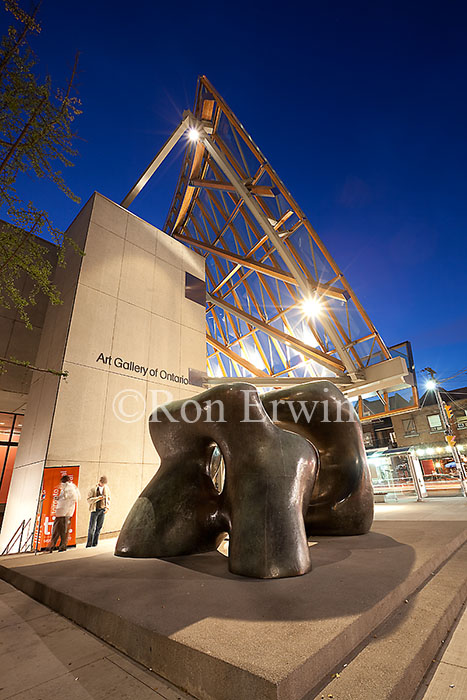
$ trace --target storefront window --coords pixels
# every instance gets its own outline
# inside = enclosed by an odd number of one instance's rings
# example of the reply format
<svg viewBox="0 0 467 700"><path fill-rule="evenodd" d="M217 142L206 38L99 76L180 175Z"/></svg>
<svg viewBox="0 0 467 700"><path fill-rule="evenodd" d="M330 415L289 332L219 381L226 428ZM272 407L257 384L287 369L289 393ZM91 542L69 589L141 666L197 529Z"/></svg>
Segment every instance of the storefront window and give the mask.
<svg viewBox="0 0 467 700"><path fill-rule="evenodd" d="M415 487L409 466L408 458L407 454L395 454L388 456L381 456L369 457L368 461L376 500L391 500L392 497L398 498L405 496L411 496L415 495Z"/></svg>
<svg viewBox="0 0 467 700"><path fill-rule="evenodd" d="M0 487L0 504L6 504L7 497L11 480L15 458L16 457L17 447L16 445L10 445L6 452L5 457L3 471L3 476ZM2 445L0 449L5 449Z"/></svg>
<svg viewBox="0 0 467 700"><path fill-rule="evenodd" d="M6 443L10 442L11 433L13 425L15 414L0 413L0 443Z"/></svg>
<svg viewBox="0 0 467 700"><path fill-rule="evenodd" d="M24 416L19 414L4 413L0 413L0 528L3 517L9 489L19 440Z"/></svg>

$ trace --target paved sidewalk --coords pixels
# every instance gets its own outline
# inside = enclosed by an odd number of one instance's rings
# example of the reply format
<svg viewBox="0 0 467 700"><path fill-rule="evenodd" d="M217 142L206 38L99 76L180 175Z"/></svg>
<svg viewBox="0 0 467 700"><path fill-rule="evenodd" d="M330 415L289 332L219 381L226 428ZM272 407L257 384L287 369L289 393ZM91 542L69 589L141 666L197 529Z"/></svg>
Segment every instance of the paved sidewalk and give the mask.
<svg viewBox="0 0 467 700"><path fill-rule="evenodd" d="M0 580L0 700L86 700L193 700L190 696L79 627L70 621ZM467 693L467 611L463 615L436 657L433 667L413 700L466 700ZM467 498L445 498L416 503L380 504L376 506L376 520L428 521L467 520ZM84 555L93 557L113 549L115 540L105 540L91 553L81 545L65 554L39 555L38 560L60 561L64 556L71 560L80 558ZM359 696L358 700L371 700L370 697Z"/></svg>
<svg viewBox="0 0 467 700"><path fill-rule="evenodd" d="M180 691L163 679L136 663L65 618L53 612L0 579L0 700L63 700L176 700L188 700L192 697Z"/></svg>
<svg viewBox="0 0 467 700"><path fill-rule="evenodd" d="M442 648L436 656L433 665L421 686L414 700L465 700L467 696L467 609L464 604L463 612L459 615L458 621Z"/></svg>
<svg viewBox="0 0 467 700"><path fill-rule="evenodd" d="M450 496L446 497L428 498L418 503L415 497L400 498L398 502L393 503L375 504L375 521L395 520L410 521L452 521L467 520L467 499L462 496Z"/></svg>

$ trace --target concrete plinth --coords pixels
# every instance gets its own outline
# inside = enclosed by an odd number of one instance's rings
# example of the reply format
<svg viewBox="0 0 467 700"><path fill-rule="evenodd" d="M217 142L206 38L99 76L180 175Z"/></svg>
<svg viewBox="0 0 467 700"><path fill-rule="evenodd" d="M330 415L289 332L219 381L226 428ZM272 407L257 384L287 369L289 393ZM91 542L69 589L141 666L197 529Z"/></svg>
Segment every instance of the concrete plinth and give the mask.
<svg viewBox="0 0 467 700"><path fill-rule="evenodd" d="M466 522L379 521L367 536L340 538L317 538L312 550L313 572L301 577L267 581L242 578L228 573L226 559L219 552L167 560L133 560L113 557L110 541L93 550L76 549L62 554L2 558L0 576L202 700L299 700L329 677L329 673L354 650L467 540Z"/></svg>

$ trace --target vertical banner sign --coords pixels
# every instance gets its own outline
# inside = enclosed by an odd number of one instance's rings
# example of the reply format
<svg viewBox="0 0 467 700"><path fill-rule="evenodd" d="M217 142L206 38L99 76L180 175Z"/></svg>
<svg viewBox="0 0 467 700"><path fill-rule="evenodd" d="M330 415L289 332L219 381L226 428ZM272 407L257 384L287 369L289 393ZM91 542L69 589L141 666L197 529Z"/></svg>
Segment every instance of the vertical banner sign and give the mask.
<svg viewBox="0 0 467 700"><path fill-rule="evenodd" d="M41 497L38 510L35 533L35 547L36 551L40 551L49 545L51 538L53 523L55 519L56 502L55 498L59 496L61 477L65 475L70 476L73 483L78 487L79 473L79 466L65 467L45 467L43 475L43 480ZM72 518L71 516L68 540L68 545L76 545L76 507Z"/></svg>

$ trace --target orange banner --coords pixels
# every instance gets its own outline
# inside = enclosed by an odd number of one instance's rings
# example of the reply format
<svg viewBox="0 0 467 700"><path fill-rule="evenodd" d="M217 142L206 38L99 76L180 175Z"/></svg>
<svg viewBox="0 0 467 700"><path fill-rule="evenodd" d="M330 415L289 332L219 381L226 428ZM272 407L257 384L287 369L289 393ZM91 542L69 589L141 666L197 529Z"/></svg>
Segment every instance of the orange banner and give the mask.
<svg viewBox="0 0 467 700"><path fill-rule="evenodd" d="M51 538L53 523L55 519L56 502L55 499L59 494L60 490L60 481L62 476L66 475L70 476L74 484L78 487L79 475L79 466L73 466L71 467L47 467L44 469L41 500L38 511L35 532L35 547L36 551L40 551L49 545ZM74 513L71 518L68 536L68 546L76 544L76 507Z"/></svg>

